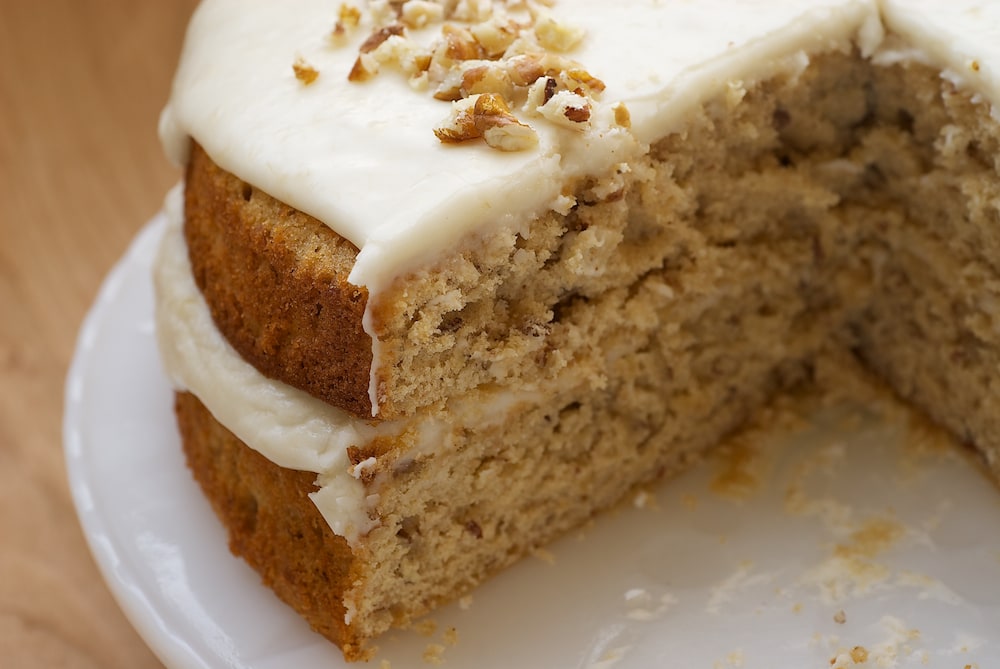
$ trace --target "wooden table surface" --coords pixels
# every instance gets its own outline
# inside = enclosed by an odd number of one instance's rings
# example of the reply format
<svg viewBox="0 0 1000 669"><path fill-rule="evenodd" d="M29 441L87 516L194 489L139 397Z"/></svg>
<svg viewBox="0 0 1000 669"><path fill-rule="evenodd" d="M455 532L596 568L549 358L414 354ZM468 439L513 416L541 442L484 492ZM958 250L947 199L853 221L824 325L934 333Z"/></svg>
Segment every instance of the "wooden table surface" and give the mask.
<svg viewBox="0 0 1000 669"><path fill-rule="evenodd" d="M66 481L61 434L64 379L81 322L103 277L141 226L159 209L165 192L180 174L163 156L156 135L157 115L167 97L184 30L195 0L136 2L129 0L0 0L0 355L0 665L6 669L22 667L144 668L160 666L119 610L97 571L79 527Z"/></svg>

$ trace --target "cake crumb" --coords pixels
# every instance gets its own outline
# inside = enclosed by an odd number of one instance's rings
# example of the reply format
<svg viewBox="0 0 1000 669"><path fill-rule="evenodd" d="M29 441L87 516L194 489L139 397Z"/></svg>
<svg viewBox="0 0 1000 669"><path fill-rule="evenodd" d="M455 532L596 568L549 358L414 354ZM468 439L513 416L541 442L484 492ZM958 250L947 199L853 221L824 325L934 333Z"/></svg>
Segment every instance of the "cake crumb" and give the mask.
<svg viewBox="0 0 1000 669"><path fill-rule="evenodd" d="M444 659L443 656L446 649L442 644L431 643L426 646L422 657L426 664L440 665L444 663Z"/></svg>
<svg viewBox="0 0 1000 669"><path fill-rule="evenodd" d="M744 652L740 649L729 652L723 660L717 661L713 664L713 669L718 669L731 668L738 669L744 666L745 660Z"/></svg>
<svg viewBox="0 0 1000 669"><path fill-rule="evenodd" d="M861 646L855 646L850 652L850 657L855 664L859 664L867 662L869 654L867 650Z"/></svg>
<svg viewBox="0 0 1000 669"><path fill-rule="evenodd" d="M456 628L452 626L445 629L442 635L442 638L446 645L450 646L454 646L458 644L459 637L458 632Z"/></svg>
<svg viewBox="0 0 1000 669"><path fill-rule="evenodd" d="M648 507L651 497L650 493L645 490L640 490L635 495L633 499L633 506L638 509L645 509Z"/></svg>
<svg viewBox="0 0 1000 669"><path fill-rule="evenodd" d="M437 629L437 624L434 620L427 619L412 624L411 628L419 634L426 637L433 636Z"/></svg>
<svg viewBox="0 0 1000 669"><path fill-rule="evenodd" d="M540 547L532 549L531 554L532 556L541 560L550 565L554 565L556 561L555 555L546 549Z"/></svg>
<svg viewBox="0 0 1000 669"><path fill-rule="evenodd" d="M710 485L711 491L721 497L738 501L746 500L754 494L761 486L759 450L748 438L733 438L715 450L712 458L716 469Z"/></svg>
<svg viewBox="0 0 1000 669"><path fill-rule="evenodd" d="M391 663L388 659L383 659L380 663L380 669L391 669Z"/></svg>
<svg viewBox="0 0 1000 669"><path fill-rule="evenodd" d="M725 97L728 108L731 110L737 107L747 95L747 91L743 81L732 81L727 84Z"/></svg>
<svg viewBox="0 0 1000 669"><path fill-rule="evenodd" d="M836 555L847 560L872 559L886 551L896 544L906 533L906 528L895 519L874 517L867 520L850 535L848 542L838 544L835 548Z"/></svg>
<svg viewBox="0 0 1000 669"><path fill-rule="evenodd" d="M295 60L292 66L295 77L303 84L307 86L315 82L319 75L319 71L309 64L301 56Z"/></svg>
<svg viewBox="0 0 1000 669"><path fill-rule="evenodd" d="M836 655L829 660L829 665L835 669L845 669L853 665L859 665L866 664L869 659L869 652L864 646L855 646L849 650L838 650Z"/></svg>
<svg viewBox="0 0 1000 669"><path fill-rule="evenodd" d="M842 625L846 623L847 617L846 619L846 614L843 610L839 610L833 617L833 621L838 624Z"/></svg>
<svg viewBox="0 0 1000 669"><path fill-rule="evenodd" d="M470 609L473 604L473 595L466 595L461 597L458 601L458 605L461 610L466 611Z"/></svg>
<svg viewBox="0 0 1000 669"><path fill-rule="evenodd" d="M556 197L550 207L554 211L564 216L568 215L577 204L577 198L571 194L562 193Z"/></svg>

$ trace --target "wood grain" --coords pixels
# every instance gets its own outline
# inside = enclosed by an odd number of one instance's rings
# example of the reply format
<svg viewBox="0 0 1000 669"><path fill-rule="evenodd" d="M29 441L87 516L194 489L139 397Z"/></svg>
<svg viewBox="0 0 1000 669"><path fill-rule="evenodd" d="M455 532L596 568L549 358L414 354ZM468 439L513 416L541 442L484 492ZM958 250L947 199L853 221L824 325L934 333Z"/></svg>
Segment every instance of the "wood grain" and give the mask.
<svg viewBox="0 0 1000 669"><path fill-rule="evenodd" d="M157 115L168 93L183 34L195 0L136 2L126 0L6 0L0 4L0 512L0 664L4 667L160 667L121 613L98 574L79 528L65 478L61 436L63 384L79 325L107 271L140 227L158 210L164 194L180 173L163 158L156 134Z"/></svg>

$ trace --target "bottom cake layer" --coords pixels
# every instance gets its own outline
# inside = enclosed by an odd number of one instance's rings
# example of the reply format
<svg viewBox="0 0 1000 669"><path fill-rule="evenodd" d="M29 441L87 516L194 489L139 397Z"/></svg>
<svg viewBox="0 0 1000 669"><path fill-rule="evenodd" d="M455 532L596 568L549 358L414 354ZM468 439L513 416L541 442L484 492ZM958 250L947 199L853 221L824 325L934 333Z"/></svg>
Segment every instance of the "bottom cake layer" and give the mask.
<svg viewBox="0 0 1000 669"><path fill-rule="evenodd" d="M316 490L314 473L280 467L247 446L218 422L199 400L190 393L178 392L175 398L175 409L188 466L228 532L231 552L245 559L261 576L263 581L283 600L307 619L312 627L341 647L346 657L359 659L361 644L345 621L345 609L342 595L352 581L354 569L352 550L343 537L335 534L308 495Z"/></svg>
<svg viewBox="0 0 1000 669"><path fill-rule="evenodd" d="M707 415L662 422L651 435L649 425L616 409L614 401L600 402L601 391L552 413L543 407L509 413L506 421L461 430L466 438L457 444L458 433L445 439L455 449L422 453L403 448L374 440L352 455L353 463L377 461L378 472L360 475L370 496L378 496L373 511L379 521L372 530L351 542L334 533L309 496L317 491L316 474L277 466L227 430L192 393L177 392L175 409L189 466L229 533L231 550L259 572L264 582L322 634L341 647L347 660L367 659L372 650L368 642L392 626L404 625L446 602L459 598L491 575L620 501L635 486L681 471L701 453L743 423L785 379L774 377Z"/></svg>

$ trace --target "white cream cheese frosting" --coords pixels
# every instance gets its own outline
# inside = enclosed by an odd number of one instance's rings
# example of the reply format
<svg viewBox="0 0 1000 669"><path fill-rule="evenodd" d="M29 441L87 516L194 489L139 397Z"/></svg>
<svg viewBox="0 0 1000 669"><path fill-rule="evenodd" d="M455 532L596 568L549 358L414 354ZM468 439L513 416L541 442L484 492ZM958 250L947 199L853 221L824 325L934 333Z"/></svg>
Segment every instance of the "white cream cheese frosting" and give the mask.
<svg viewBox="0 0 1000 669"><path fill-rule="evenodd" d="M1000 96L1000 2L983 0L881 0L880 5L885 25L909 46L907 52L915 59L942 70L942 75L991 104L993 116L1000 117L997 107Z"/></svg>
<svg viewBox="0 0 1000 669"><path fill-rule="evenodd" d="M577 176L606 174L652 140L681 125L683 114L731 82L754 83L810 52L850 48L855 42L872 51L881 39L877 9L873 0L774 0L746 2L719 0L575 0L558 3L551 9L558 18L585 31L581 43L567 55L607 84L591 124L581 133L538 124L540 141L536 149L505 154L477 143L445 145L431 132L450 108L426 91L412 91L399 73L387 72L362 83L347 81L361 42L371 33L372 25L363 25L344 44L334 45L330 37L338 4L329 0L298 0L280 3L239 0L206 0L193 15L169 104L161 117L161 134L171 158L183 164L190 136L197 140L217 164L275 197L322 220L361 249L349 280L375 294L398 274L481 226L530 218L559 203L565 183ZM623 102L631 112L631 132L607 122L612 105ZM300 57L320 73L315 82L305 87L294 75L292 65ZM416 39L430 40L440 33L440 26L411 31Z"/></svg>
<svg viewBox="0 0 1000 669"><path fill-rule="evenodd" d="M373 426L285 384L266 378L240 357L216 328L207 306L194 281L182 230L182 197L179 185L167 197L164 208L169 222L154 267L157 338L164 366L175 388L194 393L221 424L274 463L287 468L316 472L320 490L310 495L333 530L352 541L373 527L365 488L353 474L347 451L348 446L363 444L378 434L399 434L403 428L402 424L386 422Z"/></svg>

